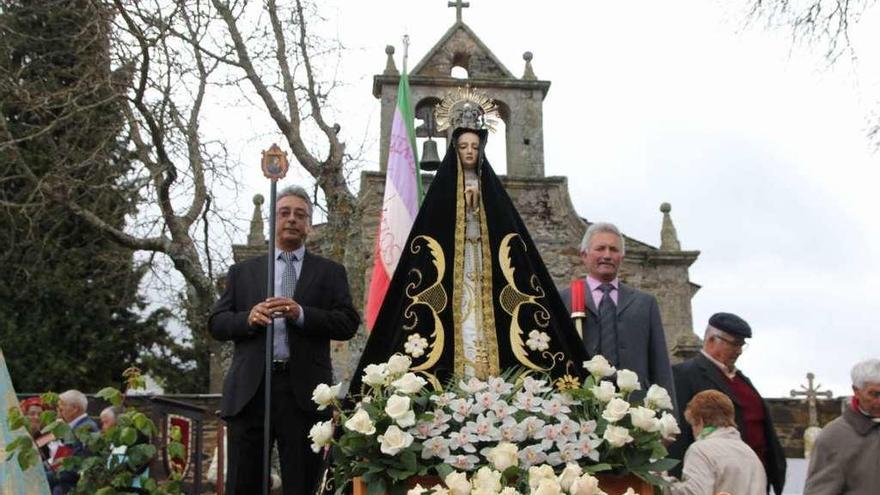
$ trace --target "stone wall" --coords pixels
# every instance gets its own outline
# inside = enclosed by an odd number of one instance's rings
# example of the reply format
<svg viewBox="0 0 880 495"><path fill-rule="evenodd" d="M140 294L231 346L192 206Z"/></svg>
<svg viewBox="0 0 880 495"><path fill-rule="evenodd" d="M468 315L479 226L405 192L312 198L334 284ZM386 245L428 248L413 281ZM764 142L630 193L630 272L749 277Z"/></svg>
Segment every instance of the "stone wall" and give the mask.
<svg viewBox="0 0 880 495"><path fill-rule="evenodd" d="M806 401L801 399L783 398L769 398L767 402L776 430L788 458L804 458L804 444L803 437L804 431L809 425L809 409ZM841 414L842 408L849 398L837 398L825 400L817 400L817 418L820 426L824 426Z"/></svg>

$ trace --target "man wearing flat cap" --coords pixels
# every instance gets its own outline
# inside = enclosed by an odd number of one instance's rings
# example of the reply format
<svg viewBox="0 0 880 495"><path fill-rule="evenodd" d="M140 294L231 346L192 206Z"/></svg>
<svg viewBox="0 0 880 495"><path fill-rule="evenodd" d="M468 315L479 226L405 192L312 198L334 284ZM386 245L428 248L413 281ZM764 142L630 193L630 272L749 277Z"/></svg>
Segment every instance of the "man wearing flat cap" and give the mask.
<svg viewBox="0 0 880 495"><path fill-rule="evenodd" d="M776 434L766 403L747 377L734 365L747 345L746 340L752 337L752 330L748 323L733 313L716 313L710 319L705 332L702 350L696 357L673 366L675 389L680 415L694 395L704 390L715 389L725 394L733 401L737 426L745 442L752 448L761 460L767 473L768 485L778 495L782 493L785 478L786 462L783 449ZM671 457L681 460L689 445L695 441L691 430L682 427L682 433L669 449ZM683 424L683 417L679 417L679 423Z"/></svg>

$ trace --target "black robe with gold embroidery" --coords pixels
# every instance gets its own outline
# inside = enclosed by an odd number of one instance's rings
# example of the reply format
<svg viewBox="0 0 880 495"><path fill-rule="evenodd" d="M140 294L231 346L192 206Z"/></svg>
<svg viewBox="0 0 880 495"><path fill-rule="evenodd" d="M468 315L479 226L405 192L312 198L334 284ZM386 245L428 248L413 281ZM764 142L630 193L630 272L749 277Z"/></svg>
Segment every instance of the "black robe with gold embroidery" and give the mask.
<svg viewBox="0 0 880 495"><path fill-rule="evenodd" d="M366 365L384 362L395 353L407 354L413 359L412 370L420 373L436 386L442 385L453 375L461 375L464 369L461 334L461 292L464 261L465 213L463 176L455 144L460 135L474 130L456 129L445 157L428 190L415 220L348 392L355 395L360 394L362 373ZM557 377L565 375L582 376L587 354L538 252L509 196L483 155L487 134L484 130L478 132L481 138L479 167L482 262L481 286L483 298L482 319L489 374L496 375L516 366ZM527 345L531 331L537 331L547 345ZM415 344L422 352L405 352L407 339L419 341L427 346Z"/></svg>

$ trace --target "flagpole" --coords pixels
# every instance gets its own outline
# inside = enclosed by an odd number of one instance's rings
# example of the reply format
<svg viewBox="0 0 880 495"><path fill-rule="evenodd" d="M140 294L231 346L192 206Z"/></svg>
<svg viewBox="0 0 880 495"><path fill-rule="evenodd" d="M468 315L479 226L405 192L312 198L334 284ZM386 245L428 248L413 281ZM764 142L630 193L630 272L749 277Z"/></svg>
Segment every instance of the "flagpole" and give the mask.
<svg viewBox="0 0 880 495"><path fill-rule="evenodd" d="M403 49L403 64L402 62L403 69L403 73L406 74L407 72L408 53L408 49L410 41L408 34L405 34L402 39Z"/></svg>

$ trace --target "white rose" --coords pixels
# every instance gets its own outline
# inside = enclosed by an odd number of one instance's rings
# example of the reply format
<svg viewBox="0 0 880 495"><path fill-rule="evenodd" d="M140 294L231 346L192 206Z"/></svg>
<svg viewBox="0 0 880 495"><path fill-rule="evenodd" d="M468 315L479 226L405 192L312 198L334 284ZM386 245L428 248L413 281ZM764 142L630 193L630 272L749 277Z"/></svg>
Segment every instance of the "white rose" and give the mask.
<svg viewBox="0 0 880 495"><path fill-rule="evenodd" d="M311 449L312 447L313 452L318 453L322 447L329 445L333 435L333 429L332 420L317 423L311 427L308 435L312 442Z"/></svg>
<svg viewBox="0 0 880 495"><path fill-rule="evenodd" d="M628 392L641 389L641 386L639 382L638 375L633 371L622 369L617 372L617 387L623 392Z"/></svg>
<svg viewBox="0 0 880 495"><path fill-rule="evenodd" d="M601 378L607 377L613 375L616 371L614 367L608 362L606 358L601 355L596 355L591 359L583 363L583 365L594 377Z"/></svg>
<svg viewBox="0 0 880 495"><path fill-rule="evenodd" d="M602 413L602 417L613 424L623 418L629 410L630 406L628 402L622 399L616 397L610 400Z"/></svg>
<svg viewBox="0 0 880 495"><path fill-rule="evenodd" d="M403 431L396 425L391 425L385 432L385 434L378 437L378 441L380 442L380 451L385 454L392 456L396 455L402 450L408 447L413 443L414 437L410 434Z"/></svg>
<svg viewBox="0 0 880 495"><path fill-rule="evenodd" d="M415 417L414 413L411 409L411 400L409 397L397 395L395 394L390 397L387 402L384 410L386 414L402 427L407 427L415 424Z"/></svg>
<svg viewBox="0 0 880 495"><path fill-rule="evenodd" d="M651 408L658 409L673 410L673 405L672 400L667 390L659 385L653 384L649 388L646 394L646 405Z"/></svg>
<svg viewBox="0 0 880 495"><path fill-rule="evenodd" d="M406 495L421 495L428 490L417 483L415 487L412 488L406 492Z"/></svg>
<svg viewBox="0 0 880 495"><path fill-rule="evenodd" d="M633 488L632 487L628 487L626 492L620 495L637 495Z"/></svg>
<svg viewBox="0 0 880 495"><path fill-rule="evenodd" d="M656 412L654 410L644 407L636 407L630 409L629 414L630 414L633 426L647 432L657 432L660 426L659 421L655 416Z"/></svg>
<svg viewBox="0 0 880 495"><path fill-rule="evenodd" d="M556 482L555 474L551 466L545 464L538 466L531 466L528 471L528 480L531 493L534 494L542 480L546 478L552 479Z"/></svg>
<svg viewBox="0 0 880 495"><path fill-rule="evenodd" d="M388 373L394 376L402 375L408 371L412 362L408 356L401 354L395 354L388 360L387 365Z"/></svg>
<svg viewBox="0 0 880 495"><path fill-rule="evenodd" d="M435 484L434 486L430 488L432 495L450 495L450 493L449 489L444 486L440 484Z"/></svg>
<svg viewBox="0 0 880 495"><path fill-rule="evenodd" d="M323 410L332 403L338 395L340 388L339 384L332 386L332 387L322 383L315 388L312 395L312 401L318 405L317 410Z"/></svg>
<svg viewBox="0 0 880 495"><path fill-rule="evenodd" d="M675 418L671 413L664 412L659 419L659 430L663 439L666 440L673 440L681 431Z"/></svg>
<svg viewBox="0 0 880 495"><path fill-rule="evenodd" d="M504 487L499 494L500 495L521 495L517 492L515 488L511 487Z"/></svg>
<svg viewBox="0 0 880 495"><path fill-rule="evenodd" d="M582 469L577 463L570 462L566 464L566 466L558 478L559 483L563 490L568 492L573 482L584 473Z"/></svg>
<svg viewBox="0 0 880 495"><path fill-rule="evenodd" d="M400 378L392 382L391 385L397 391L408 394L417 394L427 383L427 381L413 373L406 373Z"/></svg>
<svg viewBox="0 0 880 495"><path fill-rule="evenodd" d="M610 400L618 395L616 389L613 384L607 381L603 381L597 386L592 386L590 389L593 394L600 402L605 403L609 402Z"/></svg>
<svg viewBox="0 0 880 495"><path fill-rule="evenodd" d="M372 364L365 367L362 380L366 384L372 386L383 386L388 375L387 365L383 363L381 364Z"/></svg>
<svg viewBox="0 0 880 495"><path fill-rule="evenodd" d="M501 481L501 473L492 469L487 466L482 466L477 472L471 481L474 491L496 494L502 489Z"/></svg>
<svg viewBox="0 0 880 495"><path fill-rule="evenodd" d="M469 495L471 488L470 482L468 481L466 473L460 472L451 472L444 479L445 484L449 489L451 495Z"/></svg>
<svg viewBox="0 0 880 495"><path fill-rule="evenodd" d="M344 427L349 430L366 435L373 435L376 431L375 426L366 410L360 409L344 423Z"/></svg>
<svg viewBox="0 0 880 495"><path fill-rule="evenodd" d="M599 482L597 478L588 474L584 474L572 482L571 486L569 490L570 495L599 495L601 492L598 485Z"/></svg>
<svg viewBox="0 0 880 495"><path fill-rule="evenodd" d="M515 444L508 442L500 442L497 446L489 450L485 457L493 464L493 467L499 471L503 472L509 467L518 465L519 457L518 459L519 449Z"/></svg>
<svg viewBox="0 0 880 495"><path fill-rule="evenodd" d="M626 444L633 441L633 437L629 434L629 430L625 428L613 425L607 425L603 438L613 447L621 447Z"/></svg>
<svg viewBox="0 0 880 495"><path fill-rule="evenodd" d="M554 478L545 478L540 481L537 487L537 489L532 491L532 495L562 495L562 489L558 481Z"/></svg>

